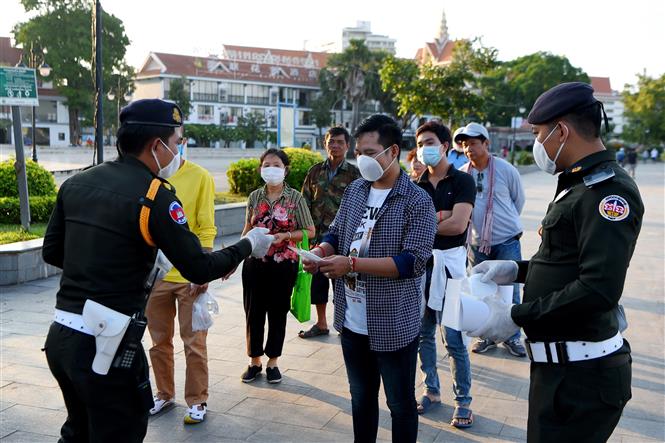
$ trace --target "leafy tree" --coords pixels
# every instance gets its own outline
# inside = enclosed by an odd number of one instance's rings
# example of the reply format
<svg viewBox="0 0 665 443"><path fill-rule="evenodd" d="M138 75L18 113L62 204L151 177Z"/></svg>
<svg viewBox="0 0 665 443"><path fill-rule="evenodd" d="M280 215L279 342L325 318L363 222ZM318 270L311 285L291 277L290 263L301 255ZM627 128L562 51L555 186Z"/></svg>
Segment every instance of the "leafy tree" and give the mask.
<svg viewBox="0 0 665 443"><path fill-rule="evenodd" d="M184 75L180 78L170 80L169 99L174 101L181 109L186 120L189 116L191 111L191 104L187 78Z"/></svg>
<svg viewBox="0 0 665 443"><path fill-rule="evenodd" d="M460 40L455 47L451 63L447 65L437 65L427 64L419 66L413 60L400 60L393 57L387 58L380 72L383 90L391 93L396 103L396 111L404 126L408 126L412 116L431 114L438 116L449 125L460 124L470 119L479 119L483 117L484 98L479 94L478 80L483 73L493 68L496 62L496 49L486 48L474 41Z"/></svg>
<svg viewBox="0 0 665 443"><path fill-rule="evenodd" d="M20 0L27 12L36 14L30 19L15 26L13 32L15 38L27 51L31 46L34 50L42 52L47 49L46 61L52 68L51 78L56 89L66 100L69 112L70 139L74 144L80 140L81 128L81 121L90 122L94 111L94 93L92 65L92 49L91 26L93 2L82 0ZM124 61L126 48L129 44L122 21L113 15L103 12L103 79L105 85L114 84L113 72L130 73Z"/></svg>
<svg viewBox="0 0 665 443"><path fill-rule="evenodd" d="M537 52L507 62L501 63L494 69L486 74L481 81L482 92L487 101L485 111L487 115L487 120L496 125L506 126L510 125L511 117L517 115L520 107L530 110L538 96L548 89L560 83L573 81L590 82L588 75L580 68L574 67L565 56L560 56L545 52Z"/></svg>
<svg viewBox="0 0 665 443"><path fill-rule="evenodd" d="M319 132L318 143L322 144L323 138L322 129L330 126L332 122L331 109L333 104L328 96L321 94L310 103L313 120Z"/></svg>
<svg viewBox="0 0 665 443"><path fill-rule="evenodd" d="M247 115L239 117L238 121L237 130L239 132L241 139L245 141L247 148L254 148L254 143L258 140L263 140L265 137L265 131L266 121L264 115L256 112L252 112Z"/></svg>
<svg viewBox="0 0 665 443"><path fill-rule="evenodd" d="M344 97L352 106L352 118L351 125L354 129L359 123L362 104L370 100L376 100L384 104L389 98L382 93L380 85L379 70L388 53L370 51L362 40L351 40L350 46L341 53L331 55L327 62L327 66L321 70L320 77L321 88L325 96L332 97L333 104Z"/></svg>
<svg viewBox="0 0 665 443"><path fill-rule="evenodd" d="M646 146L655 145L662 145L665 141L665 73L658 78L654 78L638 74L637 90L632 91L628 84L623 93L625 108L624 114L628 121L623 130L623 136L626 140L637 142Z"/></svg>

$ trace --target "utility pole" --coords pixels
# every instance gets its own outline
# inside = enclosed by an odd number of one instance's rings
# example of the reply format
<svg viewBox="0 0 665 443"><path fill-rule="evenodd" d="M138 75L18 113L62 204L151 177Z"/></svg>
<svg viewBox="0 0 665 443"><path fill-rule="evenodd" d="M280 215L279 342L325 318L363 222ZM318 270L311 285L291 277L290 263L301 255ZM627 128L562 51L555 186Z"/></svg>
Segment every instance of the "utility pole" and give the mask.
<svg viewBox="0 0 665 443"><path fill-rule="evenodd" d="M96 164L102 164L104 160L103 120L103 82L102 33L102 8L99 0L95 0L93 12L93 42L94 54L95 76L95 101L96 107L94 116L95 136L95 146L97 159Z"/></svg>

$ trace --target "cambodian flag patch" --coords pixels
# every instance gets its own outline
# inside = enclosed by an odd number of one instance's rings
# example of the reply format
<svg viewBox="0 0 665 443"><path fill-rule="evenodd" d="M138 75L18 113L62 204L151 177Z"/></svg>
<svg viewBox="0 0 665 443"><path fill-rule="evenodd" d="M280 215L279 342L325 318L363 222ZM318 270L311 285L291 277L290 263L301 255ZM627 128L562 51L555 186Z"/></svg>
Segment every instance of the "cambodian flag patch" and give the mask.
<svg viewBox="0 0 665 443"><path fill-rule="evenodd" d="M173 201L169 207L169 214L173 221L179 224L186 224L187 220L184 210L180 204L176 201Z"/></svg>
<svg viewBox="0 0 665 443"><path fill-rule="evenodd" d="M623 197L616 195L609 195L601 200L599 204L599 211L602 217L611 221L619 221L623 220L628 216L630 211L628 202Z"/></svg>

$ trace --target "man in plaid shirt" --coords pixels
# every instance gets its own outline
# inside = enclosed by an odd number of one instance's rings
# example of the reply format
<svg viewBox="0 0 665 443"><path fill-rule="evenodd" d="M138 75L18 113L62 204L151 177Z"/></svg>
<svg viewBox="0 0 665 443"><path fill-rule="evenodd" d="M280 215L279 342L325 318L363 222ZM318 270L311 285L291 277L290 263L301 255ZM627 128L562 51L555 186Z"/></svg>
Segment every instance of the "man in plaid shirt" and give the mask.
<svg viewBox="0 0 665 443"><path fill-rule="evenodd" d="M304 260L305 269L310 272L320 272L334 280L335 328L341 332L342 348L350 386L355 441L376 441L378 427L378 391L382 379L392 418L392 441L415 442L417 438L418 420L414 391L417 354L420 328L421 278L430 257L436 229L435 214L431 198L400 169L399 158L402 135L394 120L384 115L372 115L359 125L354 136L357 142L358 166L362 177L348 186L336 217L322 243L312 251L323 260L316 262Z"/></svg>

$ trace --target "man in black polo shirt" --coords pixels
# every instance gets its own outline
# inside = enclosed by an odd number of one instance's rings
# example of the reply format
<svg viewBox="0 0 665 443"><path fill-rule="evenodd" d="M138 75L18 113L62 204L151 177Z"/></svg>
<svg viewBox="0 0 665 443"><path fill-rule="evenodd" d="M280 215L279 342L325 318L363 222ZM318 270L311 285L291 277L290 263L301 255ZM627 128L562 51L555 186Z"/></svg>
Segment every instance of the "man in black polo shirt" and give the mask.
<svg viewBox="0 0 665 443"><path fill-rule="evenodd" d="M436 212L437 222L437 231L433 247L433 258L427 263L425 290L426 305L422 321L419 353L426 390L419 403L418 411L423 414L435 403L441 403L440 386L436 365L436 327L440 324L446 278L465 278L467 229L475 200L475 186L473 178L468 174L457 170L447 159L447 152L452 142L449 128L435 121L430 121L419 127L416 132L419 160L426 165L427 169L417 182L432 198ZM442 332L444 344L448 351L455 398L455 409L451 423L455 427L465 428L472 426L473 418L470 408L471 398L470 394L471 382L470 359L461 332L445 327Z"/></svg>

